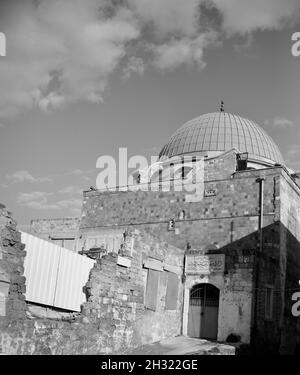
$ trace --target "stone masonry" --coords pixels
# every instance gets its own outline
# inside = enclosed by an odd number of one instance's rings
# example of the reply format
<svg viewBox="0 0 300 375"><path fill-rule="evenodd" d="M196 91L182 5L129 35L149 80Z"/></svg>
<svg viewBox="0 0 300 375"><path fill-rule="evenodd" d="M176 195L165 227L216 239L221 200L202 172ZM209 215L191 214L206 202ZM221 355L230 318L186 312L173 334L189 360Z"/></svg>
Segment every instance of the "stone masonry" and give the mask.
<svg viewBox="0 0 300 375"><path fill-rule="evenodd" d="M227 300L228 311L224 310L219 339L225 340L228 333L237 333L254 346L259 352L292 353L299 341L297 319L291 315L292 293L299 289L300 251L299 237L300 229L300 188L283 166L268 168L236 171L235 152L226 153L217 159L205 161L204 199L191 203L187 201L185 191L121 191L96 191L84 192L84 197L80 232L84 234L93 231L127 230L138 228L184 251L192 249L205 253L217 248L217 252L226 255L226 269L221 284L212 278L204 280L223 288L222 298ZM264 178L264 188L262 246L260 252L259 211L259 179ZM272 293L272 317L266 318L266 293L271 287ZM170 219L175 221L175 230L167 230ZM185 218L180 220L179 213L185 211ZM211 195L206 195L205 191L214 191ZM190 290L185 287L186 293ZM238 329L242 332L233 332Z"/></svg>
<svg viewBox="0 0 300 375"><path fill-rule="evenodd" d="M2 353L9 354L97 354L120 353L135 347L165 338L181 334L181 327L183 291L181 278L184 255L182 251L170 245L158 241L151 237L136 230L131 233L127 233L122 248L119 253L109 253L102 257L91 271L89 280L85 288L87 302L83 304L81 313L69 319L48 319L35 317L28 312L24 297L25 285L25 279L22 275L25 252L20 240L20 234L16 229L16 224L8 212L3 207L0 212L1 228L1 256L0 260L1 280L1 295L6 294L1 306L0 327L0 349ZM157 305L154 311L146 309L144 305L145 283L148 270L143 267L143 262L148 259L153 259L163 265L168 265L169 269L179 270L178 279L178 289L176 306L174 310L167 310L165 302L168 275L169 271L161 270L159 280ZM134 238L134 246L129 253L127 243L132 243ZM120 258L124 262L120 265Z"/></svg>

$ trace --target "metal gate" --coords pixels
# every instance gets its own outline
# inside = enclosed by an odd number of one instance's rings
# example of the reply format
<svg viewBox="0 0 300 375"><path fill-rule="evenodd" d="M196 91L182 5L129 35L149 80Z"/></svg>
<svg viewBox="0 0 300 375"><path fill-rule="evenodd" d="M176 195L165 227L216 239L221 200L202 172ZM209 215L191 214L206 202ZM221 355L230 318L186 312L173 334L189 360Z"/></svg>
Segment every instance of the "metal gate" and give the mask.
<svg viewBox="0 0 300 375"><path fill-rule="evenodd" d="M218 326L219 296L219 289L214 286L210 284L199 284L190 289L189 317L188 320L188 336L192 337L209 339L213 340L217 340Z"/></svg>

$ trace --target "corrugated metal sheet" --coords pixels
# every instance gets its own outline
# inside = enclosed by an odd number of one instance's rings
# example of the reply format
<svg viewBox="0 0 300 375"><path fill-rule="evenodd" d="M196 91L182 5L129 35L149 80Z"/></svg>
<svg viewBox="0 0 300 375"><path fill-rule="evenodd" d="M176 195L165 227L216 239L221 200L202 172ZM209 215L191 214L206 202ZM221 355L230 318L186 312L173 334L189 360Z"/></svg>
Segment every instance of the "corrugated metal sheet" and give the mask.
<svg viewBox="0 0 300 375"><path fill-rule="evenodd" d="M86 257L42 239L33 236L25 232L21 232L22 242L26 245L25 249L26 253L24 264L24 274L26 278L26 290L25 297L27 301L60 308L73 311L80 311L80 306L86 299L83 288L88 280L89 273L95 262L95 261Z"/></svg>
<svg viewBox="0 0 300 375"><path fill-rule="evenodd" d="M95 262L96 261L68 250L62 249L61 253L59 269L57 283L57 287L55 295L54 306L67 309L74 311L80 311L80 305L87 299L83 292L83 288L88 281L89 273Z"/></svg>

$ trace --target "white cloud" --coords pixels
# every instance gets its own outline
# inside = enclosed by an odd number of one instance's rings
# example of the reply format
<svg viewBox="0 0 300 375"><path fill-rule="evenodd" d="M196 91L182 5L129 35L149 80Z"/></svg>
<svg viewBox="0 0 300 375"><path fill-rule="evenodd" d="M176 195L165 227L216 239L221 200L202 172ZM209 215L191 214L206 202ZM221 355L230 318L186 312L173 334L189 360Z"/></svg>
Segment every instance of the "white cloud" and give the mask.
<svg viewBox="0 0 300 375"><path fill-rule="evenodd" d="M75 195L82 194L82 189L77 186L70 185L72 186L67 186L59 190L59 193L64 194L68 194Z"/></svg>
<svg viewBox="0 0 300 375"><path fill-rule="evenodd" d="M160 69L175 69L182 65L194 65L201 69L206 65L203 56L206 48L216 43L224 30L227 35L238 34L247 35L255 30L278 29L299 16L300 0L162 0L56 0L48 1L44 0L8 1L0 2L0 23L7 35L7 56L1 60L0 79L0 116L4 117L35 107L48 111L79 101L98 103L103 102L103 94L113 73L118 71L128 78L133 72L142 75L146 67L145 62ZM201 24L203 9L199 4L209 4L215 6L222 16L222 27L216 31L216 18Z"/></svg>
<svg viewBox="0 0 300 375"><path fill-rule="evenodd" d="M67 175L73 176L77 176L75 177L78 178L82 181L91 183L91 174L96 171L93 169L87 170L75 169L67 173Z"/></svg>
<svg viewBox="0 0 300 375"><path fill-rule="evenodd" d="M289 150L287 152L287 156L291 158L292 157L296 157L300 159L300 145L296 144L294 145L290 145Z"/></svg>
<svg viewBox="0 0 300 375"><path fill-rule="evenodd" d="M295 127L295 122L294 122L291 120L284 117L278 116L270 120L265 120L264 123L265 125L270 126L270 125L279 128L290 128Z"/></svg>
<svg viewBox="0 0 300 375"><path fill-rule="evenodd" d="M59 210L68 209L73 210L77 212L81 207L82 200L74 198L59 200L53 203L49 203L49 197L54 195L52 193L35 191L28 193L22 193L22 192L17 195L17 203L22 206L33 209L40 210Z"/></svg>
<svg viewBox="0 0 300 375"><path fill-rule="evenodd" d="M293 144L291 145L290 145L288 150L287 150L285 159L287 166L293 168L296 172L300 171L300 145L298 144Z"/></svg>
<svg viewBox="0 0 300 375"><path fill-rule="evenodd" d="M150 0L128 0L132 8L137 14L138 19L141 20L143 26L149 27L157 40L161 40L171 35L190 36L194 36L197 31L198 25L197 26L200 14L200 8L199 6L201 1L197 0Z"/></svg>
<svg viewBox="0 0 300 375"><path fill-rule="evenodd" d="M123 77L125 80L130 78L133 73L137 74L140 76L142 76L144 72L145 68L145 64L142 58L141 58L133 56L129 58L129 59L126 66L124 67L123 72Z"/></svg>
<svg viewBox="0 0 300 375"><path fill-rule="evenodd" d="M103 0L88 0L84 1L74 0L35 1L27 1L6 3L0 11L0 22L5 24L8 36L7 57L1 61L0 79L1 83L0 92L0 114L5 115L13 114L23 108L31 108L38 105L43 111L58 107L79 100L101 102L103 91L107 84L108 77L115 69L126 53L125 49L126 43L135 39L139 36L139 31L130 12L124 8L116 9L112 17L103 16L107 1Z"/></svg>
<svg viewBox="0 0 300 375"><path fill-rule="evenodd" d="M48 177L35 177L30 174L27 170L21 170L9 175L7 175L6 178L9 182L14 183L22 183L27 182L32 183L51 182L52 180Z"/></svg>
<svg viewBox="0 0 300 375"><path fill-rule="evenodd" d="M82 202L80 199L76 199L74 198L72 199L68 199L57 201L56 205L60 208L64 208L75 209L81 208Z"/></svg>
<svg viewBox="0 0 300 375"><path fill-rule="evenodd" d="M204 49L216 38L216 34L212 32L203 34L193 39L187 38L178 39L173 39L164 44L158 45L152 45L150 48L154 55L154 59L153 64L157 67L162 70L171 70L175 69L184 64L188 65L195 64L199 69L203 69L206 65L203 58Z"/></svg>
<svg viewBox="0 0 300 375"><path fill-rule="evenodd" d="M54 204L50 204L48 201L48 197L52 195L52 193L43 192L37 191L33 191L35 192L25 193L19 193L17 197L17 202L19 205L34 209L40 210L51 209L58 209L58 206Z"/></svg>
<svg viewBox="0 0 300 375"><path fill-rule="evenodd" d="M281 29L287 22L295 21L299 19L300 4L299 0L236 0L210 0L210 2L214 4L221 13L223 18L223 29L230 35L235 33L244 34L250 33L257 30Z"/></svg>
<svg viewBox="0 0 300 375"><path fill-rule="evenodd" d="M71 175L79 175L79 176L85 173L86 173L86 172L80 169L75 169L70 172L68 173Z"/></svg>
<svg viewBox="0 0 300 375"><path fill-rule="evenodd" d="M276 127L284 127L282 128L290 127L294 127L295 125L296 124L292 121L286 118L282 117L275 117L273 121L273 125Z"/></svg>

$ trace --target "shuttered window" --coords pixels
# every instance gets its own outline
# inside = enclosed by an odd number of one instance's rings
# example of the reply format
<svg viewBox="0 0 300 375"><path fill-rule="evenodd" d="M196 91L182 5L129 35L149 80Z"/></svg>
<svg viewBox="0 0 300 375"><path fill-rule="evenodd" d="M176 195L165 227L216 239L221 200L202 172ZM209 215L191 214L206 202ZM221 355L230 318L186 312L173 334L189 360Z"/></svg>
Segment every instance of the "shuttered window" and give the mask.
<svg viewBox="0 0 300 375"><path fill-rule="evenodd" d="M167 285L166 297L165 304L165 309L168 310L176 310L177 308L178 289L179 283L178 275L172 272L167 272L168 276Z"/></svg>
<svg viewBox="0 0 300 375"><path fill-rule="evenodd" d="M155 270L151 269L148 269L147 282L146 286L145 301L145 307L149 309L154 311L156 310L157 300L158 289L159 277L160 271Z"/></svg>
<svg viewBox="0 0 300 375"><path fill-rule="evenodd" d="M273 287L267 287L265 291L265 319L270 320L273 318Z"/></svg>

